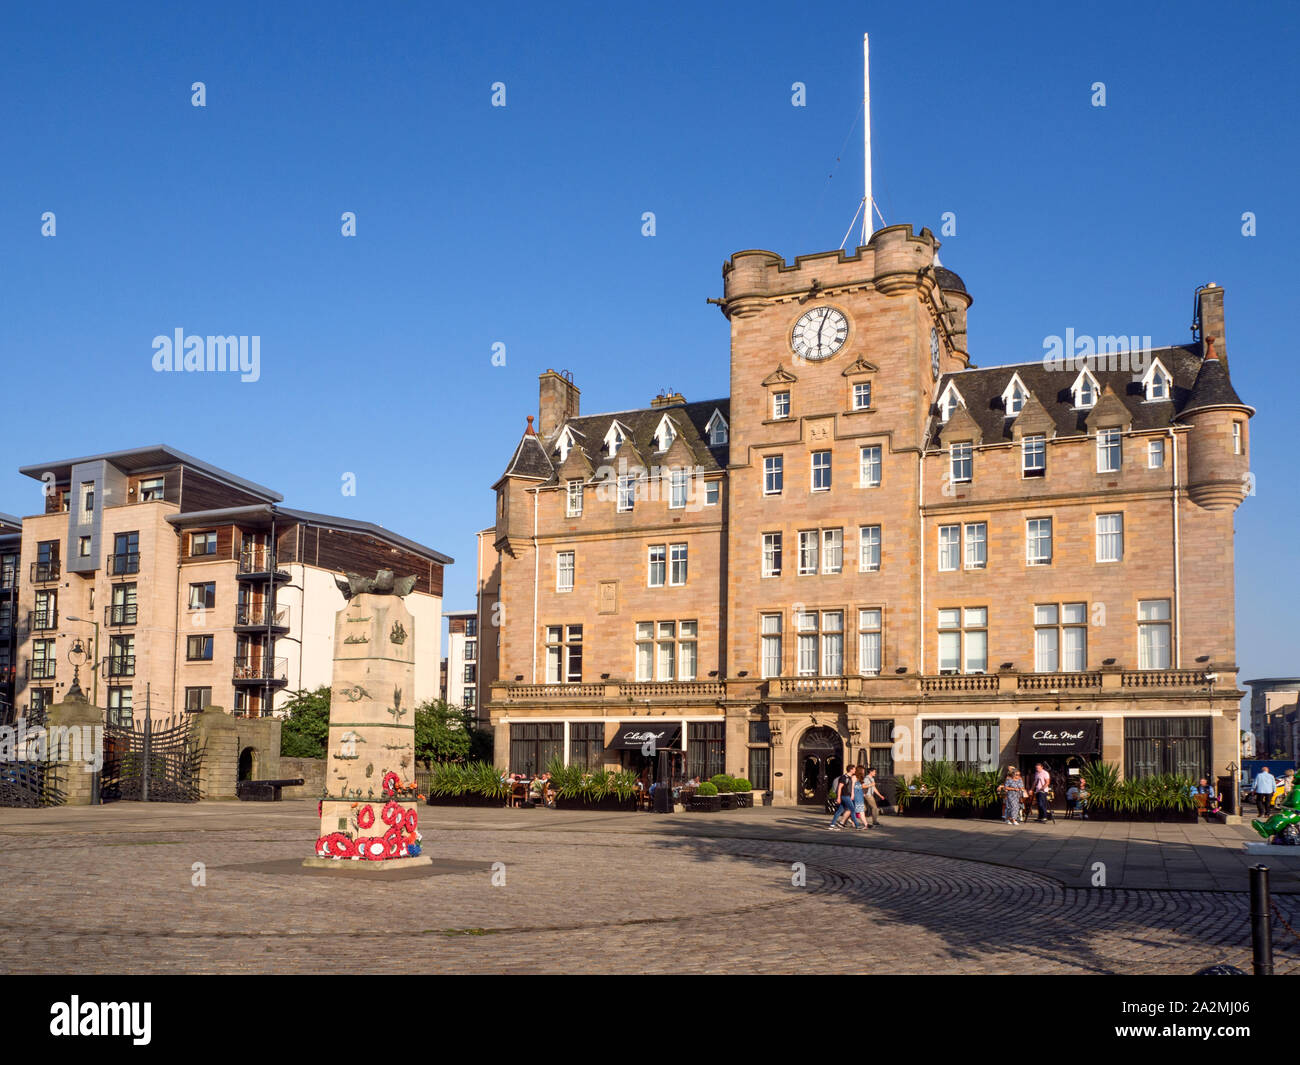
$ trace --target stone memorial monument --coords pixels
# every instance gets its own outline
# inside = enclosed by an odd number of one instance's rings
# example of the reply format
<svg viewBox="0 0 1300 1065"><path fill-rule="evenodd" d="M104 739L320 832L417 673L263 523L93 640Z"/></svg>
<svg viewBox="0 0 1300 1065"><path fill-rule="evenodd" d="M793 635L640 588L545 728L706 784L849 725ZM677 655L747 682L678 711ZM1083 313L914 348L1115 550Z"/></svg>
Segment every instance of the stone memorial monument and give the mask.
<svg viewBox="0 0 1300 1065"><path fill-rule="evenodd" d="M304 860L306 867L337 867L341 864L383 870L433 864L428 856L421 854L415 771L414 732L414 622L402 599L415 585L415 576L396 579L391 571L382 570L372 579L349 573L346 581L336 581L348 601L336 617L326 782L320 805L320 826L315 857Z"/></svg>

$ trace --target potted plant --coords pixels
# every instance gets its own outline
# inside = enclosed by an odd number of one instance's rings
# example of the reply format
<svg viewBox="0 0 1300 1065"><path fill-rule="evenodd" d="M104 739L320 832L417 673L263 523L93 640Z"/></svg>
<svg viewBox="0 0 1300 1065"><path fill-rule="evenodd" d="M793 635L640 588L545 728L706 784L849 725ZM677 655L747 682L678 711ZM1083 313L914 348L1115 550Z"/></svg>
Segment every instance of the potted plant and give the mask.
<svg viewBox="0 0 1300 1065"><path fill-rule="evenodd" d="M698 786L688 801L687 810L694 812L720 812L721 808L720 795L716 785L709 781L705 781Z"/></svg>

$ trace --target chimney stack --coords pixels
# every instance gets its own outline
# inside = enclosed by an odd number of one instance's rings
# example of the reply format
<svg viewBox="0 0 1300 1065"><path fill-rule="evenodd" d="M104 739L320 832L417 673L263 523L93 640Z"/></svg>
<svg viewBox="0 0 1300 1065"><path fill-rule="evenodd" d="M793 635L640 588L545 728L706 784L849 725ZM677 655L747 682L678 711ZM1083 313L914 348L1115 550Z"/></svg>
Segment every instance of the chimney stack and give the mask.
<svg viewBox="0 0 1300 1065"><path fill-rule="evenodd" d="M682 405L686 403L684 395L678 392L673 392L669 393L661 393L651 400L651 408L654 409L671 406Z"/></svg>
<svg viewBox="0 0 1300 1065"><path fill-rule="evenodd" d="M571 373L549 369L539 376L539 417L538 434L547 440L566 419L578 417L580 390L574 385Z"/></svg>
<svg viewBox="0 0 1300 1065"><path fill-rule="evenodd" d="M1212 282L1197 290L1197 316L1199 325L1203 359L1208 355L1210 348L1207 342L1212 338L1212 349L1227 370L1228 364L1224 314L1224 290Z"/></svg>

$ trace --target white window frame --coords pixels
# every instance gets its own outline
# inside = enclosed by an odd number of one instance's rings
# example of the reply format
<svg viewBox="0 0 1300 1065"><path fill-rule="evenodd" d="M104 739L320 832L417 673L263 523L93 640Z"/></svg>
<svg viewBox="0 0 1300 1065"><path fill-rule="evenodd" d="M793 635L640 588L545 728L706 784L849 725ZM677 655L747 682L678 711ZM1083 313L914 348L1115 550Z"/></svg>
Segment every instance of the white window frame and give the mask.
<svg viewBox="0 0 1300 1065"><path fill-rule="evenodd" d="M674 425L669 416L665 414L661 418L653 437L654 444L656 453L664 453L669 449L678 435Z"/></svg>
<svg viewBox="0 0 1300 1065"><path fill-rule="evenodd" d="M783 614L761 614L760 627L760 671L763 679L782 676L783 663ZM771 670L775 664L775 673Z"/></svg>
<svg viewBox="0 0 1300 1065"><path fill-rule="evenodd" d="M556 552L556 593L571 593L574 589L576 570L576 552L571 550ZM564 579L567 574L567 585Z"/></svg>
<svg viewBox="0 0 1300 1065"><path fill-rule="evenodd" d="M1146 402L1162 402L1171 400L1173 377L1165 368L1157 357L1151 364L1142 380L1142 384ZM1160 382L1162 395L1156 395L1156 381Z"/></svg>
<svg viewBox="0 0 1300 1065"><path fill-rule="evenodd" d="M852 410L870 410L872 386L870 381L865 382L857 382L853 383L852 404Z"/></svg>
<svg viewBox="0 0 1300 1065"><path fill-rule="evenodd" d="M1094 375L1085 367L1080 371L1070 389L1072 396L1074 409L1079 410L1091 409L1096 405L1100 392L1100 387ZM1085 383L1089 386L1089 401L1085 403L1084 390Z"/></svg>
<svg viewBox="0 0 1300 1065"><path fill-rule="evenodd" d="M715 409L705 428L710 447L716 447L726 445L729 439L729 426L726 420L721 414L720 410Z"/></svg>
<svg viewBox="0 0 1300 1065"><path fill-rule="evenodd" d="M1165 441L1162 437L1148 441L1148 469L1156 469L1163 468L1165 463Z"/></svg>
<svg viewBox="0 0 1300 1065"><path fill-rule="evenodd" d="M1012 378L1002 395L1006 418L1015 418L1021 413L1030 394L1019 377L1018 373L1013 373Z"/></svg>
<svg viewBox="0 0 1300 1065"><path fill-rule="evenodd" d="M879 572L881 568L882 540L882 531L880 525L867 525L859 527L859 572ZM874 556L874 565L871 557Z"/></svg>
<svg viewBox="0 0 1300 1065"><path fill-rule="evenodd" d="M820 547L820 529L798 530L798 557L797 574L801 576L806 575L816 575L819 571Z"/></svg>
<svg viewBox="0 0 1300 1065"><path fill-rule="evenodd" d="M1119 473L1122 468L1122 431L1119 427L1098 428L1096 436L1096 457L1098 473ZM1109 465L1113 456L1114 465Z"/></svg>
<svg viewBox="0 0 1300 1065"><path fill-rule="evenodd" d="M647 587L654 588L664 587L667 580L667 544L652 544L647 547ZM660 579L655 581L656 573Z"/></svg>
<svg viewBox="0 0 1300 1065"><path fill-rule="evenodd" d="M782 552L783 548L781 531L761 534L761 574L762 578L778 577L782 575Z"/></svg>
<svg viewBox="0 0 1300 1065"><path fill-rule="evenodd" d="M967 441L957 441L949 445L950 471L950 481L955 484L962 483L971 483L973 479L973 442ZM966 476L959 476L959 462L966 466Z"/></svg>
<svg viewBox="0 0 1300 1065"><path fill-rule="evenodd" d="M764 473L763 492L765 496L781 495L783 490L783 455L778 455L764 456ZM770 487L775 482L776 488Z"/></svg>
<svg viewBox="0 0 1300 1065"><path fill-rule="evenodd" d="M1143 670L1162 670L1172 668L1173 657L1170 600L1166 599L1138 600L1138 669ZM1144 614L1152 615L1144 618Z"/></svg>
<svg viewBox="0 0 1300 1065"><path fill-rule="evenodd" d="M882 479L883 450L881 445L864 445L860 447L860 460L859 464L860 476L860 487L871 488L880 487Z"/></svg>
<svg viewBox="0 0 1300 1065"><path fill-rule="evenodd" d="M828 449L819 449L811 453L810 460L810 491L815 492L827 492L831 490L832 482L832 452ZM818 485L819 473L824 475L824 484ZM819 461L824 459L824 464L819 465Z"/></svg>
<svg viewBox="0 0 1300 1065"><path fill-rule="evenodd" d="M1244 453L1244 439L1243 422L1234 419L1232 432L1233 434L1233 455L1241 455Z"/></svg>
<svg viewBox="0 0 1300 1065"><path fill-rule="evenodd" d="M720 498L720 481L715 479L705 481L705 505L709 506L718 505Z"/></svg>
<svg viewBox="0 0 1300 1065"><path fill-rule="evenodd" d="M1051 565L1053 560L1053 519L1049 517L1026 518L1025 529L1025 557L1027 566L1038 567ZM1035 553L1036 546L1041 552L1041 546L1045 541L1047 550L1045 557L1040 553Z"/></svg>
<svg viewBox="0 0 1300 1065"><path fill-rule="evenodd" d="M965 406L964 399L953 381L949 381L939 399L937 404L941 420L945 424L949 421L958 406Z"/></svg>
<svg viewBox="0 0 1300 1065"><path fill-rule="evenodd" d="M674 543L669 545L668 560L668 586L673 587L680 587L686 585L688 578L688 543Z"/></svg>
<svg viewBox="0 0 1300 1065"><path fill-rule="evenodd" d="M616 510L620 513L628 513L634 510L636 491L636 476L629 474L617 476L617 493Z"/></svg>
<svg viewBox="0 0 1300 1065"><path fill-rule="evenodd" d="M1022 478L1033 478L1045 477L1046 467L1046 434L1030 434L1022 437ZM1037 465L1031 465L1031 457L1039 457L1042 461Z"/></svg>
<svg viewBox="0 0 1300 1065"><path fill-rule="evenodd" d="M1096 552L1095 559L1097 563L1118 563L1123 561L1124 551L1123 512L1108 512L1096 515L1095 523L1096 537ZM1103 530L1103 521L1109 523L1109 519L1116 519L1117 528Z"/></svg>
<svg viewBox="0 0 1300 1065"><path fill-rule="evenodd" d="M669 509L682 509L686 507L688 498L688 471L672 469L669 473L670 490Z"/></svg>
<svg viewBox="0 0 1300 1065"><path fill-rule="evenodd" d="M584 482L580 479L571 479L566 482L566 517L577 517L582 515L584 498Z"/></svg>
<svg viewBox="0 0 1300 1065"><path fill-rule="evenodd" d="M790 417L791 393L787 390L772 392L772 420L785 420Z"/></svg>
<svg viewBox="0 0 1300 1065"><path fill-rule="evenodd" d="M988 545L987 522L972 522L963 524L963 569L968 570L982 570L987 568L987 551ZM972 548L980 547L979 556L976 560L972 558Z"/></svg>
<svg viewBox="0 0 1300 1065"><path fill-rule="evenodd" d="M883 670L883 608L859 608L858 640L858 673L864 676L879 676ZM874 661L874 668L868 667L869 660ZM870 649L874 642L874 654Z"/></svg>
<svg viewBox="0 0 1300 1065"><path fill-rule="evenodd" d="M961 538L961 524L945 524L938 526L936 540L937 560L936 564L938 572L950 572L957 571L961 566L962 551Z"/></svg>
<svg viewBox="0 0 1300 1065"><path fill-rule="evenodd" d="M843 571L843 528L838 528L821 529L821 573L826 574L837 574Z"/></svg>

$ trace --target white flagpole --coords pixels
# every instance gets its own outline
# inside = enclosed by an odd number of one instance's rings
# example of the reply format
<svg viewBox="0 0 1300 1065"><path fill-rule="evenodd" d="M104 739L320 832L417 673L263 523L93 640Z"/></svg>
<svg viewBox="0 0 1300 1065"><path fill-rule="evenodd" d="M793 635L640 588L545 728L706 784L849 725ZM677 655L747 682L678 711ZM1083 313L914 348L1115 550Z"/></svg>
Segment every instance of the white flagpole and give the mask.
<svg viewBox="0 0 1300 1065"><path fill-rule="evenodd" d="M865 245L874 229L872 218L873 203L872 192L872 177L869 66L869 41L868 34L863 33L864 89L863 121L864 129L864 207L861 245Z"/></svg>

